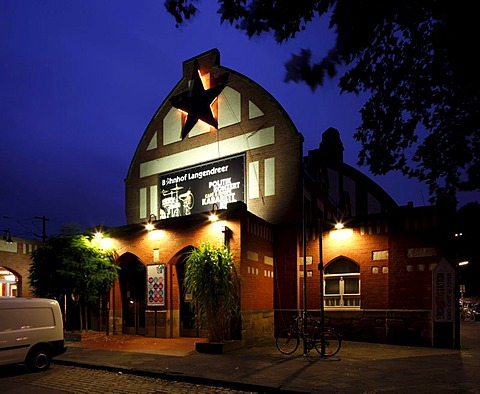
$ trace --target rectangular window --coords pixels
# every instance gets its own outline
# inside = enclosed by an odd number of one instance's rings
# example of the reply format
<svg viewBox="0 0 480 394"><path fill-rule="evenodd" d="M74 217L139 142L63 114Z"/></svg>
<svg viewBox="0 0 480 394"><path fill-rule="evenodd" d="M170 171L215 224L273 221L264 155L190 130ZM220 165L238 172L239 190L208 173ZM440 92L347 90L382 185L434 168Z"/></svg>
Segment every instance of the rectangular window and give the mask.
<svg viewBox="0 0 480 394"><path fill-rule="evenodd" d="M145 188L141 188L139 192L139 219L143 219L147 217L147 189Z"/></svg>
<svg viewBox="0 0 480 394"><path fill-rule="evenodd" d="M338 275L336 274L332 275L326 274L324 284L324 293L325 307L344 308L359 308L361 299L360 294L360 279L359 274L344 274Z"/></svg>
<svg viewBox="0 0 480 394"><path fill-rule="evenodd" d="M275 159L273 158L269 158L265 160L264 185L265 183L265 196L270 196L275 195Z"/></svg>
<svg viewBox="0 0 480 394"><path fill-rule="evenodd" d="M388 250L384 250L380 251L373 251L372 254L372 260L388 260Z"/></svg>
<svg viewBox="0 0 480 394"><path fill-rule="evenodd" d="M260 194L259 191L259 163L260 162L257 161L249 163L248 182L248 195L250 199L257 198L258 198Z"/></svg>
<svg viewBox="0 0 480 394"><path fill-rule="evenodd" d="M155 185L150 187L150 212L151 216L153 214L158 220L158 187L159 186Z"/></svg>
<svg viewBox="0 0 480 394"><path fill-rule="evenodd" d="M344 294L359 294L359 282L358 278L350 278L346 277L348 278L344 278Z"/></svg>

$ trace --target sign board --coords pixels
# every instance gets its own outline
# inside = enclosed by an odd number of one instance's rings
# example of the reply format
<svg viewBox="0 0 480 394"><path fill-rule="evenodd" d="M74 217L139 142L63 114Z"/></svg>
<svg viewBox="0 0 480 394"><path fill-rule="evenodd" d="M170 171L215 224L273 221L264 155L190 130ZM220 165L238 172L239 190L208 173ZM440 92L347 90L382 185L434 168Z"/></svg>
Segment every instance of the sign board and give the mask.
<svg viewBox="0 0 480 394"><path fill-rule="evenodd" d="M147 265L147 306L165 306L166 284L166 264L154 264L152 265Z"/></svg>
<svg viewBox="0 0 480 394"><path fill-rule="evenodd" d="M433 279L432 288L432 304L433 322L454 322L455 318L455 269L443 258L436 267L433 272L432 281Z"/></svg>
<svg viewBox="0 0 480 394"><path fill-rule="evenodd" d="M171 172L160 175L159 184L159 205L160 219L183 216L201 212L212 211L214 203L220 209L226 209L228 203L240 201L244 201L244 180L245 156L243 154Z"/></svg>

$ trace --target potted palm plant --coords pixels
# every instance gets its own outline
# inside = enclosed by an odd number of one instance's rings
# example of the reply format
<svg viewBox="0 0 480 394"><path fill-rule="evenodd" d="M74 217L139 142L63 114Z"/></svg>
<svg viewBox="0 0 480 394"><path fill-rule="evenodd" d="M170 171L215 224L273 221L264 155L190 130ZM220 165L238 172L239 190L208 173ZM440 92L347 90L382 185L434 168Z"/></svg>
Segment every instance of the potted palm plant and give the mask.
<svg viewBox="0 0 480 394"><path fill-rule="evenodd" d="M191 300L190 304L195 314L195 320L197 327L206 331L208 337L206 342L199 342L195 344L196 350L200 352L211 353L223 353L235 347L239 347L238 340L234 345L232 341L231 322L237 320L239 313L239 280L232 255L227 246L214 247L205 241L199 247L192 250L186 260L184 283L186 293L189 294Z"/></svg>

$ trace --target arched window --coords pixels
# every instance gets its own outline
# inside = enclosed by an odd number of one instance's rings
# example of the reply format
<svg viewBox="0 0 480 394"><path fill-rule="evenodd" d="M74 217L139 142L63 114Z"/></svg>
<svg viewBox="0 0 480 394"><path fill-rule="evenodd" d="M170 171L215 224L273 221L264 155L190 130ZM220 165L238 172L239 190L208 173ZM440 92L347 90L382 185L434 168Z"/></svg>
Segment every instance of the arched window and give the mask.
<svg viewBox="0 0 480 394"><path fill-rule="evenodd" d="M343 257L340 257L331 262L325 267L324 280L324 291L325 307L338 308L360 308L360 268L358 264L353 261Z"/></svg>

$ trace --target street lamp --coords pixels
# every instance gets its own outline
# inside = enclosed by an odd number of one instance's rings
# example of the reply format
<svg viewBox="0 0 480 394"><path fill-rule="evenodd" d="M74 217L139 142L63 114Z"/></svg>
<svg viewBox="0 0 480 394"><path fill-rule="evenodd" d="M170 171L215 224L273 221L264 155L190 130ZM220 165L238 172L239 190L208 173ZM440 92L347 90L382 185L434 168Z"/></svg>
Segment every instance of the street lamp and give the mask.
<svg viewBox="0 0 480 394"><path fill-rule="evenodd" d="M318 222L319 240L319 261L318 268L319 272L320 302L320 332L322 332L324 327L324 297L324 276L323 253L323 233L322 218L319 218ZM322 352L324 352L323 336L322 338Z"/></svg>

